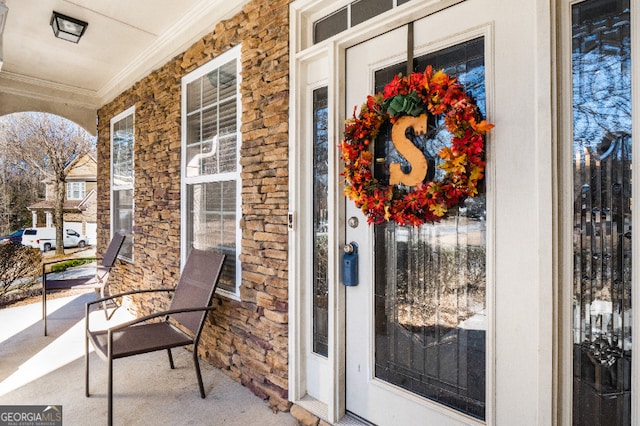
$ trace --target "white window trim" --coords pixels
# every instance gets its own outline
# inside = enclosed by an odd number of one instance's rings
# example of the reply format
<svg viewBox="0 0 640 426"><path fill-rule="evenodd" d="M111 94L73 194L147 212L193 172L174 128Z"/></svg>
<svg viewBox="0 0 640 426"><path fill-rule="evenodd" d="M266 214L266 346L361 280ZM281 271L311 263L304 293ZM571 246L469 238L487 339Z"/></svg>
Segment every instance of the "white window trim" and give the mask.
<svg viewBox="0 0 640 426"><path fill-rule="evenodd" d="M67 181L66 184L66 188L67 200L81 200L85 198L86 194L86 182L82 181ZM78 192L80 193L79 197L73 197L74 189L74 185L78 185Z"/></svg>
<svg viewBox="0 0 640 426"><path fill-rule="evenodd" d="M241 81L241 45L237 45L186 75L182 78L181 97L181 197L181 242L181 269L186 262L187 244L186 234L188 213L187 196L187 185L191 184L221 181L226 181L236 178L236 264L235 293L221 288L216 289L217 294L240 301L240 294L242 271L240 257L241 251L242 231L240 227L240 223L242 216L242 187L240 155L242 140L241 124L242 106L240 89ZM186 154L187 128L186 124L187 96L187 85L234 59L236 60L237 70L237 95L236 99L237 115L236 172L204 176L190 177L185 177L186 163Z"/></svg>
<svg viewBox="0 0 640 426"><path fill-rule="evenodd" d="M133 119L133 123L134 135L135 133L135 106L132 106L115 116L110 121L110 187L109 191L110 201L110 230L111 238L113 238L114 232L114 213L113 209L114 203L114 199L113 195L114 191L129 190L135 191L135 175L134 173L131 185L113 185L114 180L113 175L113 147L113 128L114 124L131 115ZM124 261L132 263L134 262L135 253L132 246L132 254L131 258L127 258L119 256L117 257ZM132 196L132 210L135 211L135 202ZM132 161L132 167L135 171L135 155ZM135 220L132 216L132 233ZM133 151L135 152L135 135Z"/></svg>

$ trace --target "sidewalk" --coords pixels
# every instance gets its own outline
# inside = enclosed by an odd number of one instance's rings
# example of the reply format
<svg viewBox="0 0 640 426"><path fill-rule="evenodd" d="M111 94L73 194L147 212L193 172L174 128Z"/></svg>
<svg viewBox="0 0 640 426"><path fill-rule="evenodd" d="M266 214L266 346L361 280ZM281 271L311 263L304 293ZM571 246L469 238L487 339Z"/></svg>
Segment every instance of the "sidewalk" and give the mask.
<svg viewBox="0 0 640 426"><path fill-rule="evenodd" d="M94 295L93 291L48 301L49 319L49 337L42 336L41 303L0 309L0 405L63 405L63 425L69 426L106 423L106 363L91 352L90 389L93 395L87 399L84 394L84 306L87 301L93 300ZM200 362L207 397L200 399L191 353L185 349L173 349L176 370L170 370L165 351L114 360L114 425L196 425L263 426L298 425L297 421L288 413L273 413L266 404L247 389L206 362ZM118 309L111 322L125 321L132 317L123 309ZM103 312L97 311L91 319L91 324L105 324Z"/></svg>

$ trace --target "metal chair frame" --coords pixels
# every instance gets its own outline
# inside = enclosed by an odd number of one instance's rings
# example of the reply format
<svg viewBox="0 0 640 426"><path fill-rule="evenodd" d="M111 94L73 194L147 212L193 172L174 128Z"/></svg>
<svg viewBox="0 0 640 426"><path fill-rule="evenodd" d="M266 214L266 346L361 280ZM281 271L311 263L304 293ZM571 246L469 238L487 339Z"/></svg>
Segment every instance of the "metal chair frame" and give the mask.
<svg viewBox="0 0 640 426"><path fill-rule="evenodd" d="M91 342L97 354L107 362L108 374L107 396L108 400L108 424L113 425L113 361L117 359L166 349L168 354L170 368L175 369L171 348L193 345L193 359L201 398L206 398L198 357L198 346L206 318L206 314L216 308L210 305L220 277L225 255L192 249L178 284L175 288L167 288L134 290L109 296L87 303L85 313L85 394L89 398L89 342ZM173 298L169 309L149 314L104 330L92 331L90 327L90 312L92 306L115 298L156 292L173 292ZM208 297L197 306L180 306L190 302L188 295L183 297L180 292L189 292L190 287L200 287L194 291L208 291ZM199 274L203 277L208 277L208 281L204 283L189 276L188 268L193 268L192 261L194 256L200 258L201 268L205 270ZM164 319L161 321L149 322L149 320ZM192 315L201 312L199 316ZM205 288L205 284L211 287Z"/></svg>
<svg viewBox="0 0 640 426"><path fill-rule="evenodd" d="M52 290L57 290L74 288L79 289L94 289L96 294L96 298L105 297L105 290L108 285L108 280L111 270L115 267L115 263L126 236L116 231L103 257L85 257L66 259L62 259L50 262L43 263L42 268L42 313L44 325L44 334L46 337L48 333L47 312L47 293ZM48 275L52 273L47 271L52 265L72 260L93 260L94 258L98 263L95 276L89 278L75 279L49 279ZM105 317L109 318L106 302L103 305Z"/></svg>

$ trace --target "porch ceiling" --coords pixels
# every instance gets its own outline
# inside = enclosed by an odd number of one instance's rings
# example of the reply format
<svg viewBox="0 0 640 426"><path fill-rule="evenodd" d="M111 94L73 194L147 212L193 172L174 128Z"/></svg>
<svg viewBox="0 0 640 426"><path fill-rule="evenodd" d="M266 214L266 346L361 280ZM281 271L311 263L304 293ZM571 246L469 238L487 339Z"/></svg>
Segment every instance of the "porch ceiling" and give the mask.
<svg viewBox="0 0 640 426"><path fill-rule="evenodd" d="M33 110L42 110L42 102L56 102L94 110L112 99L123 90L185 49L215 27L217 22L234 14L248 1L202 0L112 0L106 1L84 0L0 0L9 8L1 48L3 62L0 71L0 104L4 104L1 113L7 113L7 102L22 103L15 110L29 109L29 105L41 105ZM55 37L49 24L53 10L89 23L88 28L78 45Z"/></svg>

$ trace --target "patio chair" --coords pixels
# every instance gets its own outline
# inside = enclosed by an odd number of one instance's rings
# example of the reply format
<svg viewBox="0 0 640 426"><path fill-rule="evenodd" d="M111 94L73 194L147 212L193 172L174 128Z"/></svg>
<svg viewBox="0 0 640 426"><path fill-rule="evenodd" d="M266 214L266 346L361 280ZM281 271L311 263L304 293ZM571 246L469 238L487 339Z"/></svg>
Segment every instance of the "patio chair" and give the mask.
<svg viewBox="0 0 640 426"><path fill-rule="evenodd" d="M51 271L51 265L68 261L69 259L65 259L49 262L43 264L42 275L43 288L42 293L42 312L44 323L44 335L47 336L47 293L53 290L72 289L94 289L96 294L96 299L105 297L107 295L109 274L114 265L126 236L121 233L116 232L105 253L102 258L73 258L73 260L90 260L95 259L97 263L95 274L79 278L66 278L60 274L57 274L56 278L49 278L54 275ZM109 317L106 301L102 306L107 320Z"/></svg>
<svg viewBox="0 0 640 426"><path fill-rule="evenodd" d="M87 303L85 317L86 336L85 341L85 393L89 398L89 340L99 356L108 362L108 387L107 391L108 405L108 424L112 425L113 413L113 361L117 359L167 349L170 369L175 369L171 349L193 344L193 359L201 397L206 398L198 358L198 345L207 313L215 308L210 305L220 277L225 255L209 251L192 249L176 288L143 289L125 292ZM89 323L91 306L113 298L153 292L173 292L172 300L168 310L153 313L104 330L92 331Z"/></svg>

